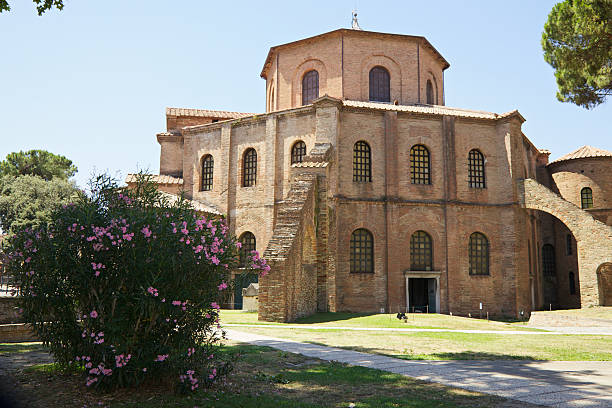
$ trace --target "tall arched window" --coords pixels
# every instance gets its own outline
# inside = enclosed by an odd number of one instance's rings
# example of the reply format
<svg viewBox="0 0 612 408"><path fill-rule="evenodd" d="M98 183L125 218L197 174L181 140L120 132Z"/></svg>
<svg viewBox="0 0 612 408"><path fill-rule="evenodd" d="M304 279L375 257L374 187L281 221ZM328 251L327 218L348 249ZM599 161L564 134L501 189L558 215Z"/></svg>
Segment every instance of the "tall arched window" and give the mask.
<svg viewBox="0 0 612 408"><path fill-rule="evenodd" d="M542 256L543 272L544 276L556 276L556 270L555 251L553 245L549 244L545 244L542 248Z"/></svg>
<svg viewBox="0 0 612 408"><path fill-rule="evenodd" d="M483 155L478 149L474 149L469 152L468 159L468 167L469 187L474 188L486 188L485 171L485 160Z"/></svg>
<svg viewBox="0 0 612 408"><path fill-rule="evenodd" d="M593 207L593 200L592 189L588 187L584 187L581 191L581 205L582 209L594 208Z"/></svg>
<svg viewBox="0 0 612 408"><path fill-rule="evenodd" d="M370 70L369 75L369 100L372 101L386 102L390 102L390 77L389 73L385 68L380 66L376 66Z"/></svg>
<svg viewBox="0 0 612 408"><path fill-rule="evenodd" d="M434 89L432 82L428 78L426 85L426 94L427 104L435 104Z"/></svg>
<svg viewBox="0 0 612 408"><path fill-rule="evenodd" d="M370 147L368 143L364 141L359 141L354 144L353 161L353 181L358 182L372 182L371 169L371 151Z"/></svg>
<svg viewBox="0 0 612 408"><path fill-rule="evenodd" d="M303 77L302 82L302 105L306 105L311 103L311 102L319 97L319 73L315 70L311 70L306 73Z"/></svg>
<svg viewBox="0 0 612 408"><path fill-rule="evenodd" d="M373 235L366 229L357 229L351 234L350 247L350 273L374 273Z"/></svg>
<svg viewBox="0 0 612 408"><path fill-rule="evenodd" d="M576 293L576 287L575 276L574 272L569 272L569 291L571 295L575 295Z"/></svg>
<svg viewBox="0 0 612 408"><path fill-rule="evenodd" d="M304 157L306 154L306 144L302 141L296 141L292 147L291 152L291 163L293 164L302 162Z"/></svg>
<svg viewBox="0 0 612 408"><path fill-rule="evenodd" d="M572 255L573 253L572 235L570 234L566 234L566 255Z"/></svg>
<svg viewBox="0 0 612 408"><path fill-rule="evenodd" d="M254 234L248 231L246 231L240 236L239 240L242 245L239 254L239 266L244 267L247 265L248 257L251 256L252 251L256 251L256 240Z"/></svg>
<svg viewBox="0 0 612 408"><path fill-rule="evenodd" d="M212 155L207 155L203 157L201 164L201 191L208 191L212 190L213 183L213 179L214 161Z"/></svg>
<svg viewBox="0 0 612 408"><path fill-rule="evenodd" d="M418 271L431 271L433 268L433 259L432 240L429 234L424 231L416 231L411 235L410 248L411 270Z"/></svg>
<svg viewBox="0 0 612 408"><path fill-rule="evenodd" d="M413 184L431 184L430 171L430 157L428 149L422 145L414 145L410 151L410 160L411 182Z"/></svg>
<svg viewBox="0 0 612 408"><path fill-rule="evenodd" d="M469 237L469 246L468 250L469 254L469 275L489 275L489 243L487 238L483 233L475 232Z"/></svg>
<svg viewBox="0 0 612 408"><path fill-rule="evenodd" d="M243 158L243 187L248 187L256 185L257 169L257 154L254 148L250 148L245 151Z"/></svg>

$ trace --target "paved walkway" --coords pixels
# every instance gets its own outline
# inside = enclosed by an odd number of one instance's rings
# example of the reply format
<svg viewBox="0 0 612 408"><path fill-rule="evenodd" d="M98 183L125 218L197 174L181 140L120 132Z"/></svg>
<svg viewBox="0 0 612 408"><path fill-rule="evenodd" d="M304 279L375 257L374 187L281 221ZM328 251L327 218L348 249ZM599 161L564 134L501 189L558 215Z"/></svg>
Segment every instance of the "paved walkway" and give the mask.
<svg viewBox="0 0 612 408"><path fill-rule="evenodd" d="M593 327L595 328L573 327L564 328L554 327L538 327L539 329L547 331L509 330L488 330L466 329L438 329L416 328L383 328L361 327L328 326L314 325L289 325L285 324L281 325L251 324L222 324L223 327L244 328L259 328L282 329L328 330L363 331L388 332L450 332L480 334L504 334L513 335L517 334L524 335L548 335L571 334L608 335L612 336L612 329Z"/></svg>
<svg viewBox="0 0 612 408"><path fill-rule="evenodd" d="M499 396L534 404L556 407L612 407L612 362L582 361L567 362L557 361L544 362L520 360L508 361L411 361L317 345L253 334L230 329L227 332L229 338L236 341L271 347L285 351L330 361L333 360L353 365L367 367L396 373L423 380Z"/></svg>

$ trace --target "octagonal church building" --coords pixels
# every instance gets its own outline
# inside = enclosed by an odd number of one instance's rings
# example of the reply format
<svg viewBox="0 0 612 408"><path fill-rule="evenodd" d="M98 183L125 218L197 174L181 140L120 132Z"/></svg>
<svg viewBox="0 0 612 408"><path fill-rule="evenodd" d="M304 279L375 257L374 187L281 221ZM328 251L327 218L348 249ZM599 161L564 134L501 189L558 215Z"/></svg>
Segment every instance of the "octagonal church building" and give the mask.
<svg viewBox="0 0 612 408"><path fill-rule="evenodd" d="M612 305L612 152L586 146L549 164L549 151L537 148L520 130L525 118L516 110L500 114L445 106L445 71L450 65L425 37L363 31L357 27L341 29L270 48L260 75L266 82L266 112L258 114L199 109L166 108L167 130L156 137L161 147L160 174L153 177L161 190L174 195L181 191L202 211L225 216L231 231L242 241L244 251L257 250L271 263L271 273L259 279L259 320L288 321L320 311L346 311L376 313L423 312L502 316L516 317L540 309ZM242 308L241 291L238 287L230 307ZM135 179L128 174L128 185Z"/></svg>

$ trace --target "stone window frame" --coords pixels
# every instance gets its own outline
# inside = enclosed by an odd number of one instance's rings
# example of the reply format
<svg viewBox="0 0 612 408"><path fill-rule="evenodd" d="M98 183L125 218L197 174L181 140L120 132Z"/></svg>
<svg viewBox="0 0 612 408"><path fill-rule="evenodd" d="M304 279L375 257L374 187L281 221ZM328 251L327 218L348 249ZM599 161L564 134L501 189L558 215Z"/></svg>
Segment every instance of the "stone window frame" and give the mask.
<svg viewBox="0 0 612 408"><path fill-rule="evenodd" d="M353 145L353 182L372 182L372 149L368 142L360 140Z"/></svg>
<svg viewBox="0 0 612 408"><path fill-rule="evenodd" d="M429 150L426 145L420 143L413 145L410 149L410 178L411 184L426 185L432 185L431 176L431 155Z"/></svg>
<svg viewBox="0 0 612 408"><path fill-rule="evenodd" d="M555 249L552 244L544 244L542 247L542 272L544 276L556 276L556 268Z"/></svg>
<svg viewBox="0 0 612 408"><path fill-rule="evenodd" d="M580 193L581 197L581 208L584 209L588 209L593 208L593 193L591 188L587 186L582 188Z"/></svg>
<svg viewBox="0 0 612 408"><path fill-rule="evenodd" d="M365 228L356 228L351 234L349 248L349 257L350 273L363 273L374 274L374 241L372 232Z"/></svg>
<svg viewBox="0 0 612 408"><path fill-rule="evenodd" d="M246 267L247 256L253 252L251 251L256 251L256 237L252 232L248 231L244 231L240 236L239 241L241 243L241 247L239 253L239 266L243 268Z"/></svg>
<svg viewBox="0 0 612 408"><path fill-rule="evenodd" d="M390 75L390 97L391 101L397 101L400 105L403 99L402 72L401 66L399 63L389 56L376 53L364 56L361 62L361 79L360 86L361 92L360 96L362 101L369 101L369 74L372 69L377 66L380 66L386 69ZM378 102L382 104L387 102Z"/></svg>
<svg viewBox="0 0 612 408"><path fill-rule="evenodd" d="M201 164L200 168L201 170L200 191L210 191L213 189L214 165L214 157L210 154L205 154L201 160Z"/></svg>
<svg viewBox="0 0 612 408"><path fill-rule="evenodd" d="M258 161L257 152L255 148L250 147L245 150L243 154L242 161L242 187L252 187L256 185L257 173L257 167Z"/></svg>
<svg viewBox="0 0 612 408"><path fill-rule="evenodd" d="M491 254L489 241L487 237L484 233L476 231L471 234L469 238L468 249L469 275L472 276L490 276L490 254Z"/></svg>
<svg viewBox="0 0 612 408"><path fill-rule="evenodd" d="M468 187L476 189L486 189L486 159L484 155L480 149L474 148L469 151L468 156Z"/></svg>
<svg viewBox="0 0 612 408"><path fill-rule="evenodd" d="M302 77L302 90L301 94L302 98L302 106L310 104L319 97L319 72L315 69L311 69L306 71Z"/></svg>
<svg viewBox="0 0 612 408"><path fill-rule="evenodd" d="M412 271L430 271L434 270L433 265L433 240L430 234L423 230L417 230L411 234L410 241L410 267Z"/></svg>
<svg viewBox="0 0 612 408"><path fill-rule="evenodd" d="M296 140L293 144L291 148L291 164L302 163L303 159L306 155L307 147L305 142L301 140Z"/></svg>

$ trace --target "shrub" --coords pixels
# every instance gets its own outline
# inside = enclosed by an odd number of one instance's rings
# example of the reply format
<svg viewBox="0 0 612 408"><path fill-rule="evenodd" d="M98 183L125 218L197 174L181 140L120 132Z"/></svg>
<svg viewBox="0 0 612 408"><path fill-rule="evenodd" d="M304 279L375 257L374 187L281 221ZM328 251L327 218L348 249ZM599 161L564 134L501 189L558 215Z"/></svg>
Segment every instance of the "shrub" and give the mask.
<svg viewBox="0 0 612 408"><path fill-rule="evenodd" d="M9 239L7 269L21 281L21 299L24 321L31 323L38 336L50 349L56 361L65 366L77 365L85 368L87 386L133 386L149 378L175 376L179 388L190 390L212 383L231 368L231 364L220 360L214 352L223 334L219 325L219 304L230 292L230 270L237 265L239 243L229 235L225 220L206 218L195 213L183 199L171 203L143 175L134 190L121 189L107 177L100 177L92 183L90 194L54 212L51 217L52 222L37 229L23 229ZM250 255L253 269L265 274L269 268L256 253Z"/></svg>

